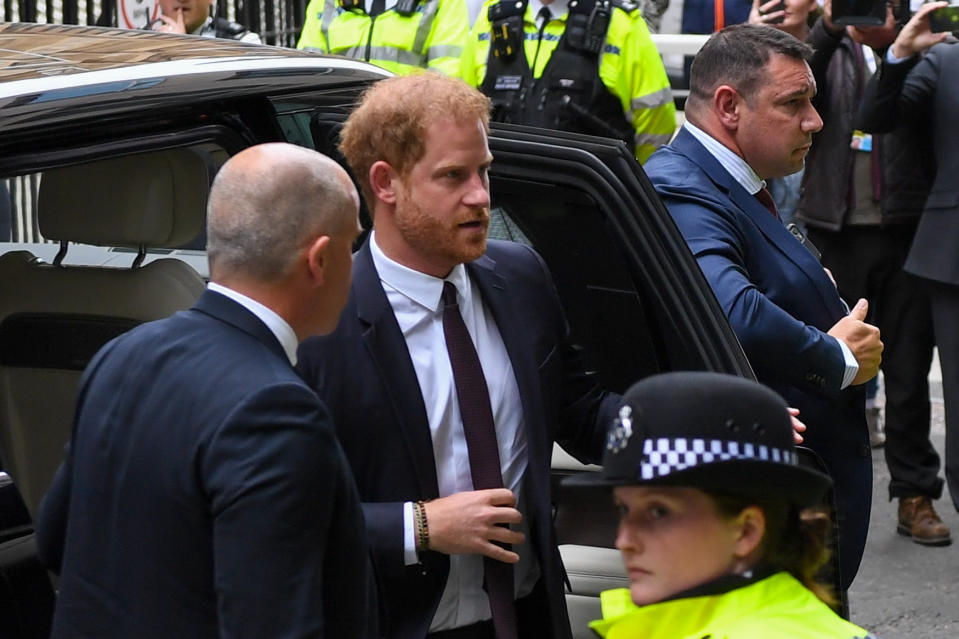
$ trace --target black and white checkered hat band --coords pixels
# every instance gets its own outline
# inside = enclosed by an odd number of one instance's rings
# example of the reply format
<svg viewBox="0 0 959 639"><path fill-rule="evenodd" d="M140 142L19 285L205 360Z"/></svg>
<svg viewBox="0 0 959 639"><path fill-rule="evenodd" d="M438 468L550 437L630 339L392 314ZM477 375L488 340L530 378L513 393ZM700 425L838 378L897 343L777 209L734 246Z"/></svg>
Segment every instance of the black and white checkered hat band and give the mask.
<svg viewBox="0 0 959 639"><path fill-rule="evenodd" d="M645 440L643 448L643 457L640 465L641 479L648 480L663 477L675 472L707 464L732 460L753 460L796 465L798 462L794 452L764 445L711 439L660 438Z"/></svg>

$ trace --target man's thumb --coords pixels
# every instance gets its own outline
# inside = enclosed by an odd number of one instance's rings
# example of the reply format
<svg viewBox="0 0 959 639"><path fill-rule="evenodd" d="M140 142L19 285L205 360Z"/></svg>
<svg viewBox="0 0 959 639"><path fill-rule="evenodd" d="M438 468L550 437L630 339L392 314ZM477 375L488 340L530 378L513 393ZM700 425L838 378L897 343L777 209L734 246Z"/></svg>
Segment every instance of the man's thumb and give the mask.
<svg viewBox="0 0 959 639"><path fill-rule="evenodd" d="M856 304L853 308L850 313L851 316L858 320L863 321L865 320L868 312L868 303L866 299L860 298Z"/></svg>

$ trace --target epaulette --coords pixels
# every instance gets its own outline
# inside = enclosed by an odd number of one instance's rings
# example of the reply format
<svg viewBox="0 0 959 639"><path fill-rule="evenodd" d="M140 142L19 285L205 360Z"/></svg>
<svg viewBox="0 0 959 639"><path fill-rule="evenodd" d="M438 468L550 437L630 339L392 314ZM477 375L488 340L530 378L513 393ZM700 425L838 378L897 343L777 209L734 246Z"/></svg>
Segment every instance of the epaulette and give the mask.
<svg viewBox="0 0 959 639"><path fill-rule="evenodd" d="M244 26L240 24L218 16L214 21L214 29L217 37L235 39L245 34L247 30Z"/></svg>
<svg viewBox="0 0 959 639"><path fill-rule="evenodd" d="M612 5L628 13L631 13L639 9L640 7L639 3L635 0L612 0Z"/></svg>

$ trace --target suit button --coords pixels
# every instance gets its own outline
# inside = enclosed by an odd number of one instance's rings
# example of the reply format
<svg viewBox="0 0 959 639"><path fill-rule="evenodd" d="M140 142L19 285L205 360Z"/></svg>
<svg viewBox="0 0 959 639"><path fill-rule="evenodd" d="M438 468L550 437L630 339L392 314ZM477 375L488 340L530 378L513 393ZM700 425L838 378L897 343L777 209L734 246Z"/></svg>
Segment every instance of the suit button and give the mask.
<svg viewBox="0 0 959 639"><path fill-rule="evenodd" d="M867 444L861 444L859 451L861 457L867 457L871 456L871 447Z"/></svg>

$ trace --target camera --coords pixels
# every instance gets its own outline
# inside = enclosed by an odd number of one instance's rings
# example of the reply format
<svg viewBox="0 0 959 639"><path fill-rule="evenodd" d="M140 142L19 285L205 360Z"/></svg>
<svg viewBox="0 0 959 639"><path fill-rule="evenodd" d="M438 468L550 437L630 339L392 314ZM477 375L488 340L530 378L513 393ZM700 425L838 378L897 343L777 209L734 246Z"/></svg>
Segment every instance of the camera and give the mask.
<svg viewBox="0 0 959 639"><path fill-rule="evenodd" d="M845 26L879 26L885 23L887 11L887 0L835 0L832 5L832 20L836 25Z"/></svg>
<svg viewBox="0 0 959 639"><path fill-rule="evenodd" d="M950 4L949 6L943 7L934 11L929 14L929 19L930 31L936 32L959 31L959 4Z"/></svg>

